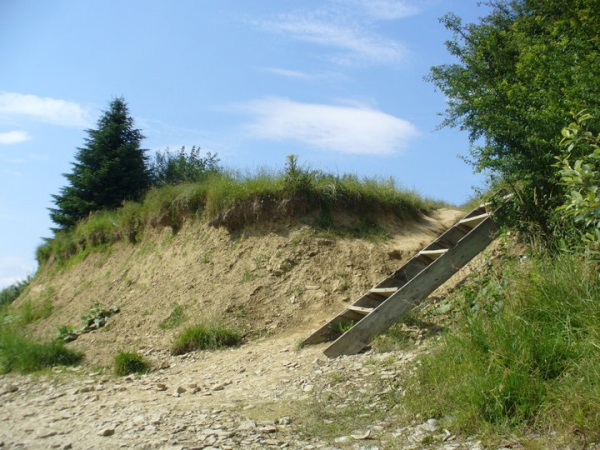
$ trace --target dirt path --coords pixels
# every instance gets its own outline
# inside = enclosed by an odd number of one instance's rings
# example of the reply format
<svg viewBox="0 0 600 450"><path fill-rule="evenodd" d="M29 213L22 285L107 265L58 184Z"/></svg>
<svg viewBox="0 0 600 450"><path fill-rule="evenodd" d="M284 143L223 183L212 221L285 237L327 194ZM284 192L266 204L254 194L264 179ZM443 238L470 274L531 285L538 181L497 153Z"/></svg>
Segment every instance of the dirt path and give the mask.
<svg viewBox="0 0 600 450"><path fill-rule="evenodd" d="M289 448L293 449L334 448L382 449L387 448L423 448L425 442L440 444L427 447L450 449L466 448L477 449L481 445L475 441L458 443L433 420L403 425L394 407L390 405L388 393L414 366L415 356L421 351L418 347L409 352L377 353L373 352L330 360L322 355L323 345L297 350L297 344L304 335L297 335L259 340L238 348L216 352L206 352L174 357L160 351L147 351L147 357L163 368L146 375L117 378L81 367L39 376L6 375L0 381L0 441L4 448L43 449L50 448L69 449L166 448L188 449ZM357 426L348 433L335 434L337 421L346 423L350 419ZM352 411L362 411L355 418Z"/></svg>

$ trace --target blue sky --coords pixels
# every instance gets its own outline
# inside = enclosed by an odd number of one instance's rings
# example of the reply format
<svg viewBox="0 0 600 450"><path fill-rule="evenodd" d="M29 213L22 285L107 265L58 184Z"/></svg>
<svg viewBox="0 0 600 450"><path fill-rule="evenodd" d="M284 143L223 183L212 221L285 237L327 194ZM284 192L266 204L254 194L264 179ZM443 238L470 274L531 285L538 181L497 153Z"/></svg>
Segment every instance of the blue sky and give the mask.
<svg viewBox="0 0 600 450"><path fill-rule="evenodd" d="M67 181L62 175L69 171L76 151L111 100L123 95L137 124L146 137L142 145L151 151L196 146L219 155L223 166L244 170L260 167L282 168L287 154L297 154L303 164L337 173L352 173L362 176L394 177L399 185L428 196L460 205L482 181L457 155L469 153L466 133L450 129L435 131L446 103L443 95L423 79L431 66L453 61L443 45L451 36L437 20L444 14L452 11L471 23L487 13L477 0L171 0L47 0L2 0L0 4L0 182L0 288L35 272L35 248L51 233L48 212L52 198Z"/></svg>

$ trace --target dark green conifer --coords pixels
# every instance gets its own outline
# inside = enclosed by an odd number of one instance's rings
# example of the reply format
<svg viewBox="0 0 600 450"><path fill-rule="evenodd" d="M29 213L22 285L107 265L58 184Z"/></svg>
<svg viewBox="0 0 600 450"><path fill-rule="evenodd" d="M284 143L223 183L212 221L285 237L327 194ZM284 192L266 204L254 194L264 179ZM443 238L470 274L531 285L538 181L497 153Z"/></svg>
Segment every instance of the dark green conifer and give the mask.
<svg viewBox="0 0 600 450"><path fill-rule="evenodd" d="M64 175L70 183L61 189L59 195L52 195L57 208L50 208L50 218L62 229L70 229L80 220L86 217L94 211L118 208L124 200L139 200L149 187L150 179L146 150L139 148L144 137L140 130L134 128L134 121L129 115L128 107L123 98L117 98L110 103L109 108L98 121L97 129L87 130L89 137L85 139L85 146L78 148L72 172Z"/></svg>

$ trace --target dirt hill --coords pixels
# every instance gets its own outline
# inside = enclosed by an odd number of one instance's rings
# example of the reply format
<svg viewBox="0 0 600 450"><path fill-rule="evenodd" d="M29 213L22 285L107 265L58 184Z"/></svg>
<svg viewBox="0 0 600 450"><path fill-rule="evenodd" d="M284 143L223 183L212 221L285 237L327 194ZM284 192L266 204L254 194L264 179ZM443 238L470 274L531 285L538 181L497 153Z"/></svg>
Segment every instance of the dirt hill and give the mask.
<svg viewBox="0 0 600 450"><path fill-rule="evenodd" d="M430 242L465 213L456 210L440 209L416 222L407 222L390 215L376 218L377 223L390 234L390 238L374 241L361 239L320 237L311 226L315 218L309 215L270 222L254 223L237 232L196 222L188 222L175 234L167 227L146 233L139 244L120 243L59 269L52 265L45 268L14 306L18 307L28 302L34 307L52 307L52 315L29 326L37 337L55 337L60 326L82 327L81 317L86 315L96 302L105 307L117 306L121 312L110 317L103 328L83 335L69 345L85 351L87 365L110 366L117 350L167 350L175 334L187 325L211 318L242 328L249 337L308 333L398 267L424 245ZM346 214L334 217L336 224L351 225L359 219Z"/></svg>

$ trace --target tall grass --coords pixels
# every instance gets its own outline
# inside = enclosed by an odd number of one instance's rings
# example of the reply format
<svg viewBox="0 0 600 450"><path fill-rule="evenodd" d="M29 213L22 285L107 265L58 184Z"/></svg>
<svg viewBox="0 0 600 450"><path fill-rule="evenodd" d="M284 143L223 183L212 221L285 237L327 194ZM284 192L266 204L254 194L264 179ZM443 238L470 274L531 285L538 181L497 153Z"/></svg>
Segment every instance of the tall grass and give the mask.
<svg viewBox="0 0 600 450"><path fill-rule="evenodd" d="M419 213L432 209L440 204L421 197L414 192L398 188L393 179L361 178L354 175L335 175L299 166L295 155L289 155L285 169L279 170L262 169L252 173L222 170L210 172L198 182L150 188L142 203L127 202L117 211L100 211L92 214L69 232L60 232L39 246L36 255L40 265L47 261L64 262L76 254L102 248L114 242L122 240L137 242L147 227L170 227L176 232L188 218L210 221L217 226L239 227L260 217L273 217L273 211L283 211L282 205L292 205L286 212L290 214L318 209L326 216L334 211L352 211L365 220L375 213L392 213L403 219L415 218Z"/></svg>
<svg viewBox="0 0 600 450"><path fill-rule="evenodd" d="M201 323L188 327L176 336L175 341L172 346L172 354L179 355L199 350L214 350L226 347L238 346L242 340L242 336L240 332L232 328L227 327L213 321L205 323Z"/></svg>
<svg viewBox="0 0 600 450"><path fill-rule="evenodd" d="M594 439L600 439L600 278L597 264L579 254L537 258L527 263L504 266L499 278L487 280L501 305L496 310L474 305L458 333L447 335L444 343L430 356L424 359L408 395L408 404L414 412L428 417L453 418L452 426L468 434L486 429L499 433L525 429L548 428L565 432L576 430ZM487 300L476 297L475 303Z"/></svg>
<svg viewBox="0 0 600 450"><path fill-rule="evenodd" d="M83 354L66 348L63 343L57 340L41 343L35 342L30 339L23 336L17 327L4 324L0 328L0 373L7 373L12 371L16 371L22 373L29 373L60 365L77 365L83 358Z"/></svg>

